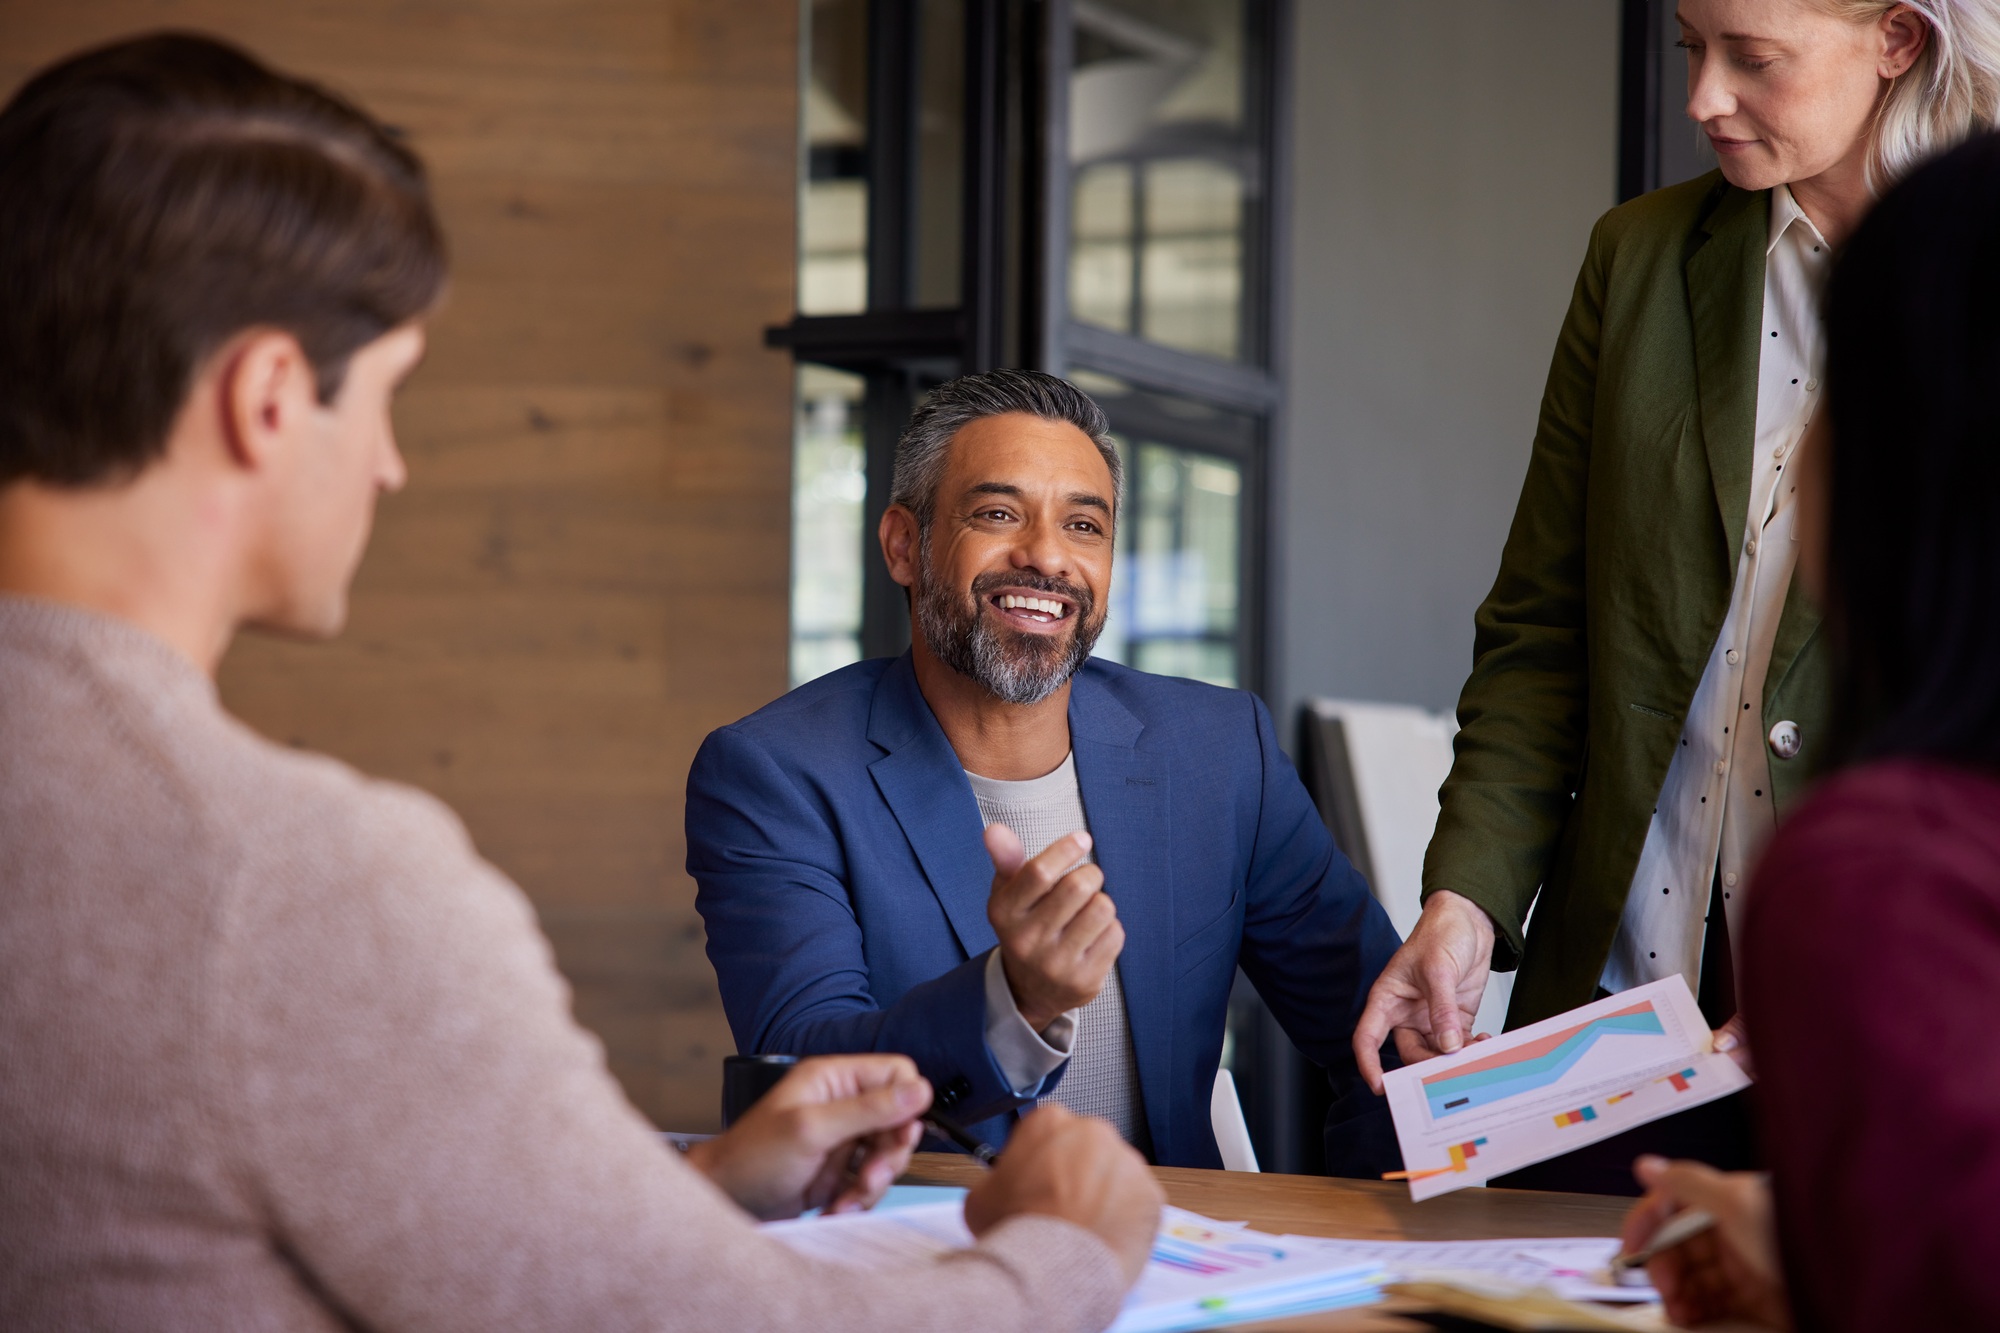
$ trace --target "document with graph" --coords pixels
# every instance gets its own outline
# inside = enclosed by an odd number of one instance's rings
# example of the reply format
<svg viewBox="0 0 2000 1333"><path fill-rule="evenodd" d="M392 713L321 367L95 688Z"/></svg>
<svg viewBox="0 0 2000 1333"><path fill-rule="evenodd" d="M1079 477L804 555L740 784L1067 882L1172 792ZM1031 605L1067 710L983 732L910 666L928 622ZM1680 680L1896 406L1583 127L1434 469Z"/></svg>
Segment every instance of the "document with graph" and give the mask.
<svg viewBox="0 0 2000 1333"><path fill-rule="evenodd" d="M1372 1303L1389 1272L1371 1255L1356 1255L1311 1238L1271 1235L1167 1206L1148 1264L1108 1333L1180 1333L1254 1319L1276 1319ZM920 1264L975 1243L964 1221L962 1203L953 1200L830 1217L766 1223L762 1229L802 1253L831 1262L880 1271Z"/></svg>
<svg viewBox="0 0 2000 1333"><path fill-rule="evenodd" d="M1711 1051L1711 1033L1683 979L1677 974L1466 1048L1386 1074L1385 1085L1413 1199L1419 1200L1476 1184L1734 1092L1751 1081L1728 1056Z"/></svg>

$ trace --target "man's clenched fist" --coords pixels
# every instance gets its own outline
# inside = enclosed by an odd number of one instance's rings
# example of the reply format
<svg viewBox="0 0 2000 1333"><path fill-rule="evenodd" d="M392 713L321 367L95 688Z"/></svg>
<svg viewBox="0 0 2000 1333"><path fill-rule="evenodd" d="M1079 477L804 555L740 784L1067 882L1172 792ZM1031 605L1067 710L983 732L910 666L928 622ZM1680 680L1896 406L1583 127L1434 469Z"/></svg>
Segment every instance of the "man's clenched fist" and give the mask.
<svg viewBox="0 0 2000 1333"><path fill-rule="evenodd" d="M1095 864L1079 864L1092 845L1088 833L1069 834L1029 861L1018 835L1001 823L987 827L984 840L996 869L987 916L999 937L1004 972L1022 1017L1038 1033L1064 1013L1089 1003L1098 993L1122 949L1125 935L1111 900L1103 891L1103 874Z"/></svg>

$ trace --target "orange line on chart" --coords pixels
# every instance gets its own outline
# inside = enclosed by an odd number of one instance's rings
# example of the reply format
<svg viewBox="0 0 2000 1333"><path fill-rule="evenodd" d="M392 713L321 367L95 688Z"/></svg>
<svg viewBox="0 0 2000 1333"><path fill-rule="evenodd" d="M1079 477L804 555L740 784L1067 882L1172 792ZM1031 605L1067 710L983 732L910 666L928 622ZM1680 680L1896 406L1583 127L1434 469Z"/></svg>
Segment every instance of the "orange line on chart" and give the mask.
<svg viewBox="0 0 2000 1333"><path fill-rule="evenodd" d="M1383 1180L1398 1180L1421 1181L1441 1175L1466 1172L1469 1168L1468 1159L1476 1157L1478 1148L1486 1144L1487 1139L1483 1137L1463 1143L1451 1145L1448 1149L1451 1165L1430 1169L1397 1171L1383 1174Z"/></svg>

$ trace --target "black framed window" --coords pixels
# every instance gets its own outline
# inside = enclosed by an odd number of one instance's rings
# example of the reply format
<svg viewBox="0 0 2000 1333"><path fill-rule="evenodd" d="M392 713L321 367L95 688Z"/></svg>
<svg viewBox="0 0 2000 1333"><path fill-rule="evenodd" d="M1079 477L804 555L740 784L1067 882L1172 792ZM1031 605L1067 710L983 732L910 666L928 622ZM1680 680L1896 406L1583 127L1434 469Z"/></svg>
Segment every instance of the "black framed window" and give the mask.
<svg viewBox="0 0 2000 1333"><path fill-rule="evenodd" d="M1283 174L1287 0L803 0L799 314L766 338L795 354L796 380L791 669L796 684L860 658L902 652L909 634L905 594L889 580L875 545L897 437L922 395L951 375L1004 365L1032 366L1068 377L1105 406L1127 465L1109 616L1097 653L1147 670L1258 690L1264 683L1273 440L1280 438ZM1266 1169L1315 1170L1326 1091L1240 976L1224 1049Z"/></svg>
<svg viewBox="0 0 2000 1333"><path fill-rule="evenodd" d="M960 303L964 144L964 0L910 0L889 6L865 0L808 0L804 17L798 310L808 316L856 314L874 308L954 308ZM893 80L874 77L876 66L890 67Z"/></svg>
<svg viewBox="0 0 2000 1333"><path fill-rule="evenodd" d="M1245 617L1254 600L1245 596L1246 574L1256 558L1253 524L1246 521L1246 498L1261 492L1260 422L1254 416L1175 395L1141 389L1123 380L1081 367L1070 369L1070 378L1108 408L1125 465L1126 479L1107 625L1096 654L1152 672L1234 686L1243 676L1243 643L1255 634Z"/></svg>
<svg viewBox="0 0 2000 1333"><path fill-rule="evenodd" d="M896 652L908 643L907 610L873 548L897 434L925 391L955 374L1002 365L1033 365L1072 378L1104 402L1132 465L1111 618L1099 652L1153 670L1252 687L1262 684L1268 448L1282 396L1271 368L1278 39L1287 11L1272 0L802 0L799 316L769 336L796 356L792 677L796 684L861 657Z"/></svg>
<svg viewBox="0 0 2000 1333"><path fill-rule="evenodd" d="M1617 196L1621 202L1713 170L1718 163L1704 133L1686 117L1688 63L1686 53L1677 47L1680 31L1673 0L1622 0L1620 43L1620 111Z"/></svg>
<svg viewBox="0 0 2000 1333"><path fill-rule="evenodd" d="M860 660L866 552L861 541L868 492L862 410L868 387L865 377L821 365L802 363L795 368L793 460L790 676L795 685Z"/></svg>
<svg viewBox="0 0 2000 1333"><path fill-rule="evenodd" d="M900 652L909 640L904 598L881 567L872 536L886 500L894 441L924 391L963 370L1019 363L1019 214L1023 73L1015 56L1025 15L1007 0L802 0L799 309L791 323L768 331L766 340L796 357L791 672L795 685L859 658Z"/></svg>
<svg viewBox="0 0 2000 1333"><path fill-rule="evenodd" d="M1128 483L1111 617L1099 652L1145 669L1256 689L1263 684L1268 456L1283 393L1273 370L1279 74L1285 6L1251 0L1053 0L1048 6L1048 83L1044 137L1042 367L1072 379L1103 402L1128 453Z"/></svg>
<svg viewBox="0 0 2000 1333"><path fill-rule="evenodd" d="M1066 272L1061 273L1071 323L1133 336L1147 343L1228 361L1262 361L1259 268L1265 153L1260 26L1246 0L1069 0L1065 143L1050 148L1065 160L1069 199Z"/></svg>

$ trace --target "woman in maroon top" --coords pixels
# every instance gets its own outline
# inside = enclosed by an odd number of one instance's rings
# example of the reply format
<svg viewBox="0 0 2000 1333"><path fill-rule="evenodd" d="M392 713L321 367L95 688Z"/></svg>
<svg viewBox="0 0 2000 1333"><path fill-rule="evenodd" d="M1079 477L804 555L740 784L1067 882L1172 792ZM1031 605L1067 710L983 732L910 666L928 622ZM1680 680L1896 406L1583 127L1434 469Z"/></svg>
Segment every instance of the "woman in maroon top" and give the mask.
<svg viewBox="0 0 2000 1333"><path fill-rule="evenodd" d="M1728 1316L1783 1327L1788 1315L1800 1329L2000 1328L2000 726L2000 136L1987 136L1918 171L1877 205L1838 264L1828 301L1828 427L1804 452L1801 573L1819 587L1840 672L1839 741L1848 764L1803 805L1770 845L1752 887L1742 950L1743 1008L1758 1066L1757 1108L1772 1182L1647 1159L1638 1174L1653 1190L1627 1225L1629 1247L1678 1206L1708 1206L1724 1225L1653 1266L1677 1323Z"/></svg>

